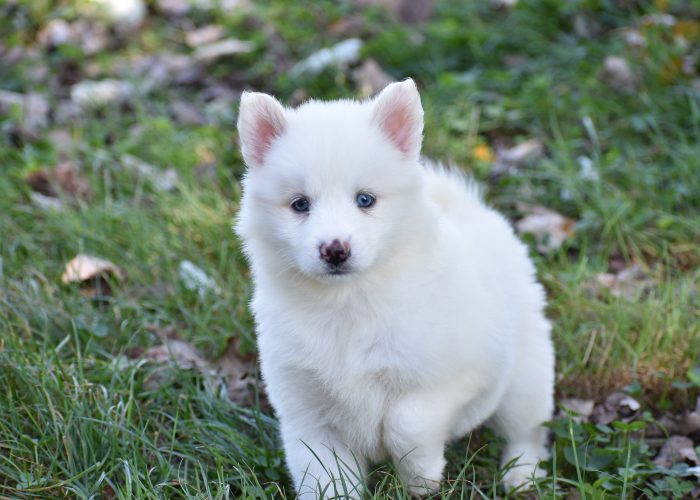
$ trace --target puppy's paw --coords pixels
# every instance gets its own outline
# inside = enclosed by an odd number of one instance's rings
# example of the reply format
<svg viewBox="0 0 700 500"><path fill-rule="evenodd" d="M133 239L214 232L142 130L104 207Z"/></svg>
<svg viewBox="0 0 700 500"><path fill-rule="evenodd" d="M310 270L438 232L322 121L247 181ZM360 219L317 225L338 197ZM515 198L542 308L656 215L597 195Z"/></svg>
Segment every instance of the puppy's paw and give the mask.
<svg viewBox="0 0 700 500"><path fill-rule="evenodd" d="M522 491L532 488L533 484L533 479L546 477L546 472L542 468L528 464L516 464L507 470L503 477L503 481L506 491L512 491L517 489Z"/></svg>
<svg viewBox="0 0 700 500"><path fill-rule="evenodd" d="M430 495L438 491L441 483L441 479L429 479L418 477L416 477L408 483L408 490L412 497L419 498Z"/></svg>

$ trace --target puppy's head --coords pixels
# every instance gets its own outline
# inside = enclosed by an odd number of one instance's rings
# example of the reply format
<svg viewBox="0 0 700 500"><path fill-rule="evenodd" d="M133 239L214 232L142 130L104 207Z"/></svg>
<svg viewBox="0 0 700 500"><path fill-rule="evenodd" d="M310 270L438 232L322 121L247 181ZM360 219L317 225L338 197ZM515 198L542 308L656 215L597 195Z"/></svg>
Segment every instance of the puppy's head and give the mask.
<svg viewBox="0 0 700 500"><path fill-rule="evenodd" d="M242 153L248 169L244 182L244 192L236 230L244 241L250 259L263 259L270 265L291 269L321 280L348 278L366 271L399 251L409 235L421 188L419 156L422 138L423 112L415 83L410 80L391 84L372 100L361 102L351 101L309 102L295 109L284 108L274 97L260 93L246 93L242 95L238 124Z"/></svg>

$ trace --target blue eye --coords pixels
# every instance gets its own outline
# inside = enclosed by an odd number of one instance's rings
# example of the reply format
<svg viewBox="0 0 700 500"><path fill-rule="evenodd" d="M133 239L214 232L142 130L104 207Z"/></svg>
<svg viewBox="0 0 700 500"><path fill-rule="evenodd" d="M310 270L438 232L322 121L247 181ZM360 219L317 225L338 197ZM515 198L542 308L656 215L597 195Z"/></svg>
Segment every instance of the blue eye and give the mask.
<svg viewBox="0 0 700 500"><path fill-rule="evenodd" d="M368 208L372 206L376 200L374 196L368 193L359 192L356 199L358 207L363 208Z"/></svg>
<svg viewBox="0 0 700 500"><path fill-rule="evenodd" d="M310 203L308 199L304 197L300 197L293 200L291 204L291 208L295 211L300 213L304 213L309 211L310 207Z"/></svg>

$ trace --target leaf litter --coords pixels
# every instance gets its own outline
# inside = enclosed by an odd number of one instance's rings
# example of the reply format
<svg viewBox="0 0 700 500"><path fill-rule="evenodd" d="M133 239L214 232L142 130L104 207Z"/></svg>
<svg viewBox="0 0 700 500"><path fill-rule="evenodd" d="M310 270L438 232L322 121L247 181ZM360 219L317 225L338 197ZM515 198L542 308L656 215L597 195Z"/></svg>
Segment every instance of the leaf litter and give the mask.
<svg viewBox="0 0 700 500"><path fill-rule="evenodd" d="M75 284L79 284L81 295L91 298L98 299L102 297L113 295L110 281L124 282L127 278L127 274L125 270L108 260L90 255L86 254L78 254L66 264L65 270L61 276L61 281L64 285Z"/></svg>
<svg viewBox="0 0 700 500"><path fill-rule="evenodd" d="M256 402L256 364L254 355L240 355L237 339L233 337L228 340L227 347L223 355L217 359L210 361L203 357L199 351L189 342L182 338L174 326L164 327L152 324L145 327L148 331L156 335L162 343L156 346L151 347L141 353L137 352L135 357L153 362L161 366L152 373L146 384L150 390L154 390L163 385L170 383L173 375L169 368L173 368L185 370L195 370L201 374L212 389L216 391L222 391L233 402L240 405L250 405Z"/></svg>
<svg viewBox="0 0 700 500"><path fill-rule="evenodd" d="M536 205L518 204L518 209L526 215L516 223L516 229L521 234L529 234L535 237L537 250L542 253L547 254L561 247L565 241L574 235L574 228L576 221L548 208Z"/></svg>

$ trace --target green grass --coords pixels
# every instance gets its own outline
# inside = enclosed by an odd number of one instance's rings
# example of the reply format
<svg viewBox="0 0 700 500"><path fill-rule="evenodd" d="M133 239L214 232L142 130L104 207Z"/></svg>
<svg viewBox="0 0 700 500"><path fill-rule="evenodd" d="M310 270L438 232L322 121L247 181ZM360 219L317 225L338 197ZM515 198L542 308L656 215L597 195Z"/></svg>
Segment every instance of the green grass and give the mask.
<svg viewBox="0 0 700 500"><path fill-rule="evenodd" d="M575 235L551 255L533 255L548 293L557 349L558 394L602 398L623 387L643 402L644 411L635 422L603 426L563 419L552 422L554 442L549 478L537 484L536 497L618 498L622 496L683 497L694 484L683 467L666 470L652 463L654 452L641 438L659 411L687 408L699 393L700 325L700 179L699 6L689 2L618 2L521 0L513 10L496 10L486 2L440 1L433 19L420 26L403 26L377 6L361 10L350 3L256 2L251 12L195 11L188 17L193 24L221 23L231 36L256 41L255 53L222 61L194 85L172 85L132 99L129 105L88 112L74 122L53 123L32 139L17 134L17 113L0 116L0 497L223 498L293 497L272 412L266 406L238 407L194 371L166 368L165 384L153 385L163 368L133 357L133 351L160 343L146 325L171 325L211 360L222 353L230 337L241 338L241 350L255 352L254 327L246 305L251 291L245 264L230 225L239 200L242 163L237 147L234 103L220 121L201 126L185 126L173 119L168 107L174 99L202 103L202 94L212 83L271 91L287 102L300 87L312 96L330 98L357 95L350 73L337 68L293 80L285 74L291 64L315 50L344 38L328 27L349 15L361 16L356 34L366 41L362 56L375 58L393 78L415 77L422 92L426 113L425 154L459 164L486 185L489 202L516 220L519 202L544 205L576 220ZM186 53L181 24L153 15L141 30L99 54L83 56L78 45L45 52L0 67L0 89L43 92L54 105L67 96L67 87L55 78L73 73L83 80L99 63L99 77L109 77L123 57L163 51ZM448 479L437 498L476 498L502 496L498 465L500 441L486 429L448 448ZM88 179L94 196L62 211L46 211L32 204L26 174L59 161L59 153L47 137L50 129L68 130L76 147L69 157ZM2 40L9 46L29 46L48 19L61 15L73 20L79 11L71 3L21 1L0 7ZM127 282L111 284L115 294L97 302L59 281L66 262L80 252L110 259L128 272ZM479 158L476 147L532 139L542 140L547 154L513 174L491 175L489 162ZM652 284L629 298L616 297L594 285L596 274L607 271L612 259L641 265ZM125 153L180 174L176 191L163 192L121 165ZM600 74L607 55L625 56L636 73L636 90L630 93L611 88ZM390 466L381 463L368 480L373 497L409 498ZM219 290L201 295L187 289L178 277L178 265L188 259L216 280ZM650 24L646 16L665 8L684 22L688 44L674 40L674 28ZM619 35L627 27L637 27L648 42L645 49L627 47ZM580 157L589 158L598 180L581 175ZM44 64L51 78L32 80L30 68ZM692 61L691 75L677 67L682 58ZM503 62L516 55L522 62L510 68Z"/></svg>

